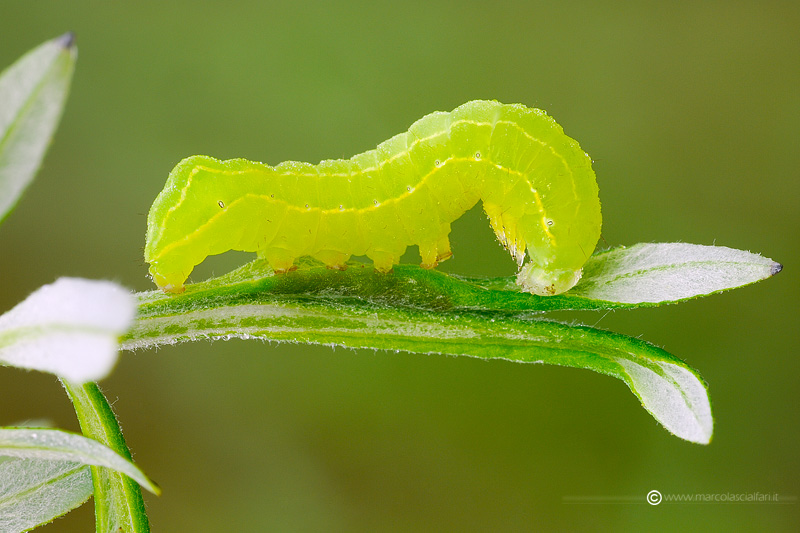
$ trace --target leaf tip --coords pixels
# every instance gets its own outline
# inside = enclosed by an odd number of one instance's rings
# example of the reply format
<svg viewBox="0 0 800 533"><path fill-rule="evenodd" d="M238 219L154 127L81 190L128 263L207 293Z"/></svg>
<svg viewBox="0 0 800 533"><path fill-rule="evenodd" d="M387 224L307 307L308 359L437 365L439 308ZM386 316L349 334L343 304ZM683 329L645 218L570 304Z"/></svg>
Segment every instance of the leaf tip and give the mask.
<svg viewBox="0 0 800 533"><path fill-rule="evenodd" d="M56 43L58 44L63 48L67 50L71 49L75 47L75 43L76 37L74 32L70 31L66 33L55 39Z"/></svg>
<svg viewBox="0 0 800 533"><path fill-rule="evenodd" d="M677 436L695 444L704 445L709 445L713 438L713 420L712 424L708 426L703 428L703 430L696 434L691 436L685 436L674 433Z"/></svg>
<svg viewBox="0 0 800 533"><path fill-rule="evenodd" d="M145 488L155 495L160 497L162 495L162 491L161 487L157 483L152 480L148 478L148 480L150 484L150 486L145 486Z"/></svg>
<svg viewBox="0 0 800 533"><path fill-rule="evenodd" d="M775 275L782 271L783 267L783 265L777 262L773 262L770 269L770 276L774 276Z"/></svg>

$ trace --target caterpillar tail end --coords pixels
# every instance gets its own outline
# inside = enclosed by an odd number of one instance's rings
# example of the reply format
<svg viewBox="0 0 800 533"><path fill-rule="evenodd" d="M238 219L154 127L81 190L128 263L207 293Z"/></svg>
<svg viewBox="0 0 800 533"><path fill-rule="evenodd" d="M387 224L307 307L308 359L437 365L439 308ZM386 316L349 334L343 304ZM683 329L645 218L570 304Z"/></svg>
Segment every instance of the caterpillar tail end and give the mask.
<svg viewBox="0 0 800 533"><path fill-rule="evenodd" d="M168 294L179 294L185 291L185 286L182 281L178 281L176 276L171 276L172 279L157 273L151 267L150 272L150 276L159 289Z"/></svg>
<svg viewBox="0 0 800 533"><path fill-rule="evenodd" d="M516 283L521 287L523 291L542 296L551 296L563 293L576 285L580 279L582 274L582 269L574 270L569 269L555 270L547 270L532 262L530 262L521 268L517 276Z"/></svg>

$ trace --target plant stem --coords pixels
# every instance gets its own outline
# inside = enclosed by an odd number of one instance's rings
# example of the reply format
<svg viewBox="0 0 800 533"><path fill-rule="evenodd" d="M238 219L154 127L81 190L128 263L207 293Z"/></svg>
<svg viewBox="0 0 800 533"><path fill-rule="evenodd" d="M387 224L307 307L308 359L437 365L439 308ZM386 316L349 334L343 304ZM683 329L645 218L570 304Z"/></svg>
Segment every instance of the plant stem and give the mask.
<svg viewBox="0 0 800 533"><path fill-rule="evenodd" d="M94 490L96 527L97 533L109 533L121 531L136 533L149 533L150 530L140 486L128 476L107 468L91 466ZM74 406L83 434L106 445L124 457L131 459L131 455L122 435L118 422L106 398L95 383L88 383L81 386L74 385L62 379L61 382Z"/></svg>

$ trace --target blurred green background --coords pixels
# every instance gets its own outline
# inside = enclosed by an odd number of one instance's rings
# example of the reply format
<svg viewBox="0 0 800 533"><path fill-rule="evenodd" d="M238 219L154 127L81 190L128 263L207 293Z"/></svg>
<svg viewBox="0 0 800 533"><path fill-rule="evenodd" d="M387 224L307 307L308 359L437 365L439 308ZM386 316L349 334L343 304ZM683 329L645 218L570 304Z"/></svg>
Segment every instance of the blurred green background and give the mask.
<svg viewBox="0 0 800 533"><path fill-rule="evenodd" d="M135 290L151 290L142 256L147 211L173 165L192 153L268 162L348 157L404 130L418 117L482 97L546 108L595 160L604 213L603 246L674 240L757 251L786 265L780 276L751 287L677 306L616 313L563 314L556 316L641 337L662 346L699 370L709 384L716 421L714 441L704 448L672 437L647 414L622 382L586 371L472 359L235 341L191 344L122 355L115 373L101 384L115 407L137 462L165 489L162 497L145 496L154 531L372 531L677 530L797 531L800 526L800 504L645 504L645 493L776 493L793 499L800 495L798 280L800 229L800 8L797 2L379 2L313 3L146 1L122 3L4 0L0 9L0 65L6 66L31 48L70 29L78 34L79 60L67 109L44 166L17 209L0 230L0 310L7 310L41 285L65 275L116 280ZM53 376L0 368L0 425L45 416L61 427L78 430L72 408ZM475 209L453 226L454 258L440 269L470 275L511 275L515 265L496 242L482 213ZM89 504L42 531L89 531L94 521ZM197 268L194 280L226 272L248 258L228 253ZM565 500L589 496L633 499L628 503L576 504Z"/></svg>

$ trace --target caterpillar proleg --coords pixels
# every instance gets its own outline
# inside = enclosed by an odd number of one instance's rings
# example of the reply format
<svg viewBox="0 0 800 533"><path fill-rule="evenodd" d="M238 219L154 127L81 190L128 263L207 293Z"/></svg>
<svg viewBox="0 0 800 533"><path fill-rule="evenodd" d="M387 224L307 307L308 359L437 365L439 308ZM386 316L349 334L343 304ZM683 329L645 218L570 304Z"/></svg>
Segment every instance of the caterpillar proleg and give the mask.
<svg viewBox="0 0 800 533"><path fill-rule="evenodd" d="M206 156L191 156L175 166L149 212L145 254L153 281L166 292L181 292L191 271L208 256L234 250L257 252L277 272L289 271L298 257L310 256L333 268L343 268L351 256L368 256L378 271L389 272L408 246L418 245L423 267L431 268L451 256L449 236L451 224L480 200L498 239L510 252L520 268L516 282L527 292L542 295L560 294L577 284L583 265L593 251L600 236L601 218L597 184L589 156L543 111L518 104L507 105L492 101L471 101L449 112L434 112L415 122L409 130L347 160L325 160L316 165L290 161L273 166L241 159L222 161Z"/></svg>

